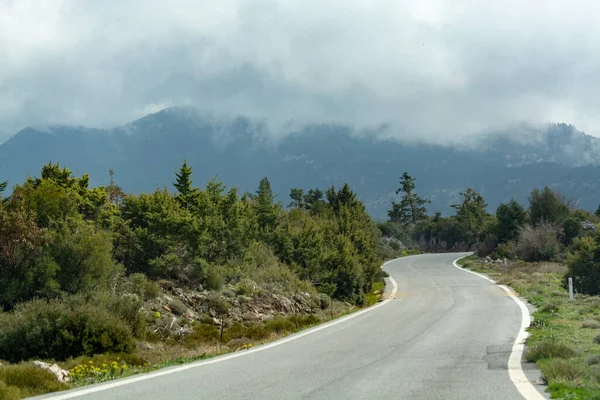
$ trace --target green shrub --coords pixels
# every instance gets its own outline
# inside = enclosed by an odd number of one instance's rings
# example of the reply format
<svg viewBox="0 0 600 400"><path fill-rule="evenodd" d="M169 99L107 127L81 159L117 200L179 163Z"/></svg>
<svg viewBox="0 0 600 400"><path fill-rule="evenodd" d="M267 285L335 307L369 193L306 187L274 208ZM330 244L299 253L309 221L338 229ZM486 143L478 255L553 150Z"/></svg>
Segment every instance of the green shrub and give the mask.
<svg viewBox="0 0 600 400"><path fill-rule="evenodd" d="M586 361L587 364L590 365L599 365L600 363L600 354L596 354L589 356Z"/></svg>
<svg viewBox="0 0 600 400"><path fill-rule="evenodd" d="M142 298L146 300L150 300L156 298L160 293L160 288L155 282L149 281L145 274L139 273L132 273L128 278L131 283L132 287L132 292L136 294Z"/></svg>
<svg viewBox="0 0 600 400"><path fill-rule="evenodd" d="M327 294L323 293L319 293L320 308L323 310L327 309L331 304L331 299Z"/></svg>
<svg viewBox="0 0 600 400"><path fill-rule="evenodd" d="M567 345L562 343L557 343L553 341L547 340L546 341L540 342L535 345L528 350L525 355L526 360L532 362L536 362L541 359L556 358L560 358L567 359L575 356L576 353L574 349Z"/></svg>
<svg viewBox="0 0 600 400"><path fill-rule="evenodd" d="M14 386L8 386L5 382L1 381L0 382L0 399L7 400L18 400L24 397L18 388Z"/></svg>
<svg viewBox="0 0 600 400"><path fill-rule="evenodd" d="M188 307L181 301L178 299L174 299L170 301L168 305L174 314L179 315L183 315L188 311Z"/></svg>
<svg viewBox="0 0 600 400"><path fill-rule="evenodd" d="M547 313L554 313L558 312L559 308L560 308L558 304L553 302L546 304L541 310L542 312Z"/></svg>
<svg viewBox="0 0 600 400"><path fill-rule="evenodd" d="M600 329L600 322L592 320L587 320L582 323L582 328L591 329Z"/></svg>
<svg viewBox="0 0 600 400"><path fill-rule="evenodd" d="M583 376L583 372L581 368L568 360L562 359L553 359L542 367L543 378L547 384L552 381L567 381L574 382L579 380Z"/></svg>
<svg viewBox="0 0 600 400"><path fill-rule="evenodd" d="M495 251L495 256L499 259L503 259L505 258L510 260L515 259L516 256L515 251L515 244L513 241L509 241L504 243L500 243L497 247Z"/></svg>
<svg viewBox="0 0 600 400"><path fill-rule="evenodd" d="M229 308L229 303L224 299L218 295L213 292L207 299L206 303L208 308L214 310L217 315L224 315L228 312Z"/></svg>
<svg viewBox="0 0 600 400"><path fill-rule="evenodd" d="M568 272L565 276L565 285L568 277L573 277L573 282L575 289L581 292L593 295L600 294L600 256L598 240L588 237L576 238L572 246L572 253L569 254L567 265L568 265Z"/></svg>
<svg viewBox="0 0 600 400"><path fill-rule="evenodd" d="M287 318L279 316L276 316L270 320L266 322L266 326L267 330L281 334L282 333L291 332L295 330L296 326L294 322Z"/></svg>
<svg viewBox="0 0 600 400"><path fill-rule="evenodd" d="M257 286L256 283L251 280L247 279L244 279L236 285L235 289L235 293L238 295L253 296L257 290Z"/></svg>
<svg viewBox="0 0 600 400"><path fill-rule="evenodd" d="M0 315L0 358L13 362L35 358L63 360L72 357L108 352L131 352L134 347L132 330L128 324L111 310L102 304L82 303L77 301L59 300L46 301L36 300L17 306L13 312Z"/></svg>
<svg viewBox="0 0 600 400"><path fill-rule="evenodd" d="M600 335L596 335L598 336L594 337L593 341L595 342L593 343L600 344Z"/></svg>
<svg viewBox="0 0 600 400"><path fill-rule="evenodd" d="M204 286L209 290L216 290L216 291L220 290L223 284L223 280L220 274L213 267L206 272L206 276L204 280Z"/></svg>
<svg viewBox="0 0 600 400"><path fill-rule="evenodd" d="M58 382L56 376L50 372L39 367L29 364L18 364L0 367L0 383L4 382L7 387L6 391L10 393L10 387L14 387L19 388L20 395L25 397L34 396L39 394L64 390L69 387L65 384ZM1 384L0 385L0 394L2 393Z"/></svg>
<svg viewBox="0 0 600 400"><path fill-rule="evenodd" d="M219 330L216 326L202 323L195 323L193 326L193 332L184 336L183 341L184 345L188 347L195 347L199 343L215 341L219 339Z"/></svg>

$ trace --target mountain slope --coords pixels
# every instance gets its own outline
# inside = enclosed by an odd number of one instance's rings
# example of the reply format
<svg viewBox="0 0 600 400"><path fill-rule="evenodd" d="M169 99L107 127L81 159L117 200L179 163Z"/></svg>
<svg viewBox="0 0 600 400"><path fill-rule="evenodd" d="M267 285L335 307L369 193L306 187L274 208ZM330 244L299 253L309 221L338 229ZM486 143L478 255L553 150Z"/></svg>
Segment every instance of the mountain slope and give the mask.
<svg viewBox="0 0 600 400"><path fill-rule="evenodd" d="M482 138L468 147L453 147L379 140L372 134L356 132L346 126L330 125L314 125L306 127L275 142L267 139L267 129L263 123L246 118L218 119L200 114L194 110L175 108L152 114L130 124L110 130L66 127L54 127L43 129L26 128L0 146L0 177L14 184L23 181L27 175L38 175L42 165L49 161L60 162L79 174L89 172L93 185L107 184L109 168L114 168L117 182L128 192L150 191L158 187L171 187L174 173L185 159L194 167L194 182L200 186L218 173L218 179L243 191L254 191L261 177L268 175L283 204L289 203L288 195L290 187L323 188L348 181L357 191L375 217L384 218L398 184L398 178L405 170L417 178L417 190L423 196L432 200L430 211L452 212L449 205L458 199L459 193L467 187L472 187L482 193L492 208L513 197L524 203L533 188L549 185L569 196L578 198L580 207L594 210L600 202L598 187L600 174L600 156L593 152L600 147L597 139L585 135L566 125L554 125L529 137L529 144L524 144L525 136L500 133ZM585 157L577 157L577 148L586 150Z"/></svg>

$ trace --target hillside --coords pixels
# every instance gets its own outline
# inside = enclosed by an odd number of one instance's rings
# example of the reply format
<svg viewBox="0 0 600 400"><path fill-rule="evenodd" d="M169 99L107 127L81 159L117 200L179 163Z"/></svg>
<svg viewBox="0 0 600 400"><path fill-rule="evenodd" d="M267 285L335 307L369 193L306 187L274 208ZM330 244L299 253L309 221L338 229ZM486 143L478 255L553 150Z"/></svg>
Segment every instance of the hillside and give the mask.
<svg viewBox="0 0 600 400"><path fill-rule="evenodd" d="M89 172L93 186L107 184L109 168L114 169L117 182L128 192L150 191L157 187L171 187L173 176L185 157L193 167L196 183L200 185L218 174L219 179L236 186L242 191L254 191L262 176L269 176L280 201L287 205L289 188L327 187L348 181L367 204L371 215L384 219L401 173L405 170L417 178L417 188L421 195L432 200L430 211L450 212L449 204L457 200L460 192L469 186L483 193L492 210L499 203L513 197L524 203L533 188L547 185L579 200L580 207L594 211L600 202L597 188L600 171L600 141L563 124L549 125L544 129L520 127L510 132L500 132L478 137L466 146L442 146L377 139L375 135L336 125L315 125L306 127L275 142L267 139L265 124L243 117L222 120L203 115L191 109L173 108L152 114L124 126L109 130L58 126L46 128L25 128L0 146L0 176L12 183L22 182L26 176L38 174L42 165L51 160L67 166L77 174Z"/></svg>

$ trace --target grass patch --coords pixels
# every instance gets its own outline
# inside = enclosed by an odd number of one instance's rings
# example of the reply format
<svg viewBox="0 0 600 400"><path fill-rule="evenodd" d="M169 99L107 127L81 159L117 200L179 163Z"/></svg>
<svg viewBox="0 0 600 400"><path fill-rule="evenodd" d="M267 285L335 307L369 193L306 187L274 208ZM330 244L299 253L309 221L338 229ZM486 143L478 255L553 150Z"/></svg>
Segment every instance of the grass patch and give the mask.
<svg viewBox="0 0 600 400"><path fill-rule="evenodd" d="M536 362L543 359L558 358L566 359L574 357L576 354L575 350L569 345L548 340L540 342L529 348L525 356L526 360L532 362Z"/></svg>
<svg viewBox="0 0 600 400"><path fill-rule="evenodd" d="M593 320L587 320L582 323L582 328L589 329L600 329L600 322Z"/></svg>
<svg viewBox="0 0 600 400"><path fill-rule="evenodd" d="M475 257L462 258L458 263L464 267L487 274L497 282L507 285L539 309L533 313L534 320L528 330L530 334L527 344L526 360L537 362L548 385L548 391L553 398L570 399L600 399L600 340L597 329L600 329L600 297L576 294L574 301L569 300L568 292L563 285L566 266L556 263L527 263L519 261L510 261L506 267L500 264L482 263Z"/></svg>
<svg viewBox="0 0 600 400"><path fill-rule="evenodd" d="M576 384L580 383L584 376L584 370L576 364L564 359L552 359L547 363L542 365L543 378L546 383L551 382Z"/></svg>
<svg viewBox="0 0 600 400"><path fill-rule="evenodd" d="M7 397L18 395L22 397L28 397L50 392L54 392L67 389L70 386L58 382L56 377L51 373L43 369L31 364L21 363L22 364L7 365L0 367L0 383L5 384L0 386L0 393L4 392Z"/></svg>

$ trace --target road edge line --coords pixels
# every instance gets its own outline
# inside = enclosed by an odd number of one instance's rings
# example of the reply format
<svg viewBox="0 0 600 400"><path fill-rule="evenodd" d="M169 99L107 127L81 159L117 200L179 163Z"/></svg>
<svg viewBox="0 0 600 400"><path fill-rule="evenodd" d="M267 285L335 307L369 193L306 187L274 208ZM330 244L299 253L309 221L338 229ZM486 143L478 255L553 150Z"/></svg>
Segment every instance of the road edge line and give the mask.
<svg viewBox="0 0 600 400"><path fill-rule="evenodd" d="M478 276L496 285L503 290L513 299L520 309L522 317L520 329L511 349L511 353L508 362L508 366L509 378L521 395L527 400L545 400L545 398L535 387L527 377L522 367L522 358L524 350L524 343L529 334L526 330L530 325L531 317L528 309L524 302L520 300L515 292L510 288L504 285L500 285L495 281L479 273L465 269L457 264L459 260L468 256L463 256L453 260L453 266L461 270Z"/></svg>
<svg viewBox="0 0 600 400"><path fill-rule="evenodd" d="M339 324L379 308L388 303L395 297L398 287L396 281L390 276L386 277L392 282L392 291L388 298L372 306L356 312L316 326L263 345L258 346L246 351L236 352L211 359L193 362L184 365L173 367L169 367L152 372L142 374L105 383L101 383L87 388L77 389L71 389L62 393L50 394L46 394L30 398L33 399L66 400L123 386L146 380L160 377L187 370L221 362L269 349L298 339ZM381 267L398 260L415 256L406 256L384 262Z"/></svg>

